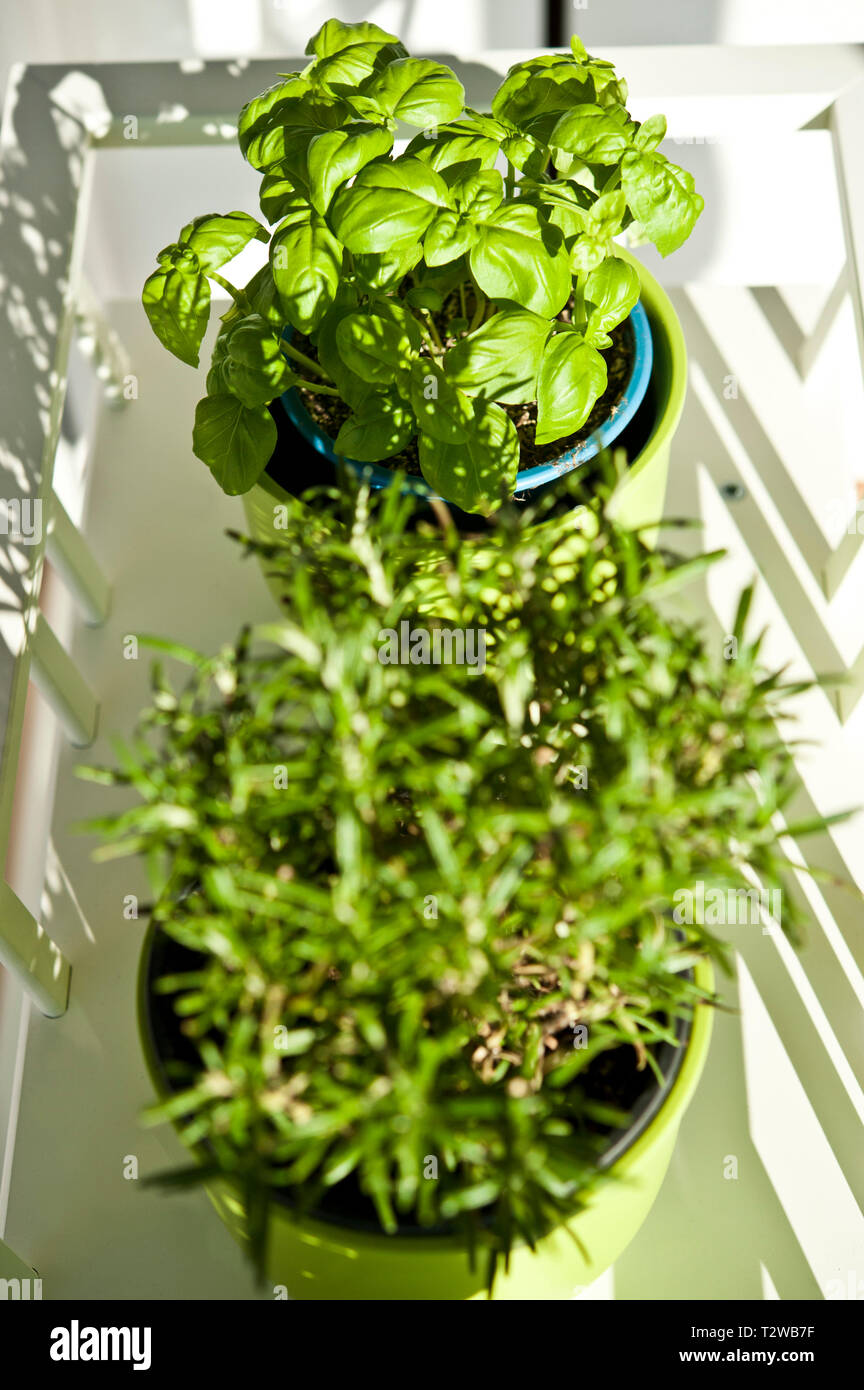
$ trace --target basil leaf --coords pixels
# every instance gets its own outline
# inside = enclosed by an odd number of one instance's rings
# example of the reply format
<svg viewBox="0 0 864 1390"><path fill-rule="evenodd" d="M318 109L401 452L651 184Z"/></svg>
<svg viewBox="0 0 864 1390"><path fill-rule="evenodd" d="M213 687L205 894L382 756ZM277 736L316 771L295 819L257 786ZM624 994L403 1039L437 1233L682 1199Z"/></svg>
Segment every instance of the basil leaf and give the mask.
<svg viewBox="0 0 864 1390"><path fill-rule="evenodd" d="M393 297L387 296L376 298L370 310L373 314L396 324L407 340L413 353L418 351L422 344L422 334L416 319L407 306L400 300Z"/></svg>
<svg viewBox="0 0 864 1390"><path fill-rule="evenodd" d="M390 34L372 22L346 24L337 19L329 19L323 24L306 46L306 53L315 55L316 61L309 71L312 81L336 90L357 88L380 64L405 55L405 50L397 36Z"/></svg>
<svg viewBox="0 0 864 1390"><path fill-rule="evenodd" d="M420 239L440 208L452 206L448 189L440 175L419 160L403 156L396 161L372 163L359 171L351 187L339 190L330 208L329 221L340 241L355 253L385 252Z"/></svg>
<svg viewBox="0 0 864 1390"><path fill-rule="evenodd" d="M142 302L150 324L163 346L188 365L197 366L199 362L199 350L208 324L210 304L210 290L207 278L197 269L192 253L187 266L164 266L149 276L143 288Z"/></svg>
<svg viewBox="0 0 864 1390"><path fill-rule="evenodd" d="M636 149L643 153L653 152L665 137L667 129L666 117L661 114L657 114L640 124L633 142Z"/></svg>
<svg viewBox="0 0 864 1390"><path fill-rule="evenodd" d="M295 74L260 95L241 110L238 127L238 139L243 156L256 168L263 171L278 163L286 164L303 178L306 147L317 132L342 126L349 114L344 102L315 91L304 76Z"/></svg>
<svg viewBox="0 0 864 1390"><path fill-rule="evenodd" d="M548 320L526 310L500 312L449 350L445 358L445 367L450 380L472 394L501 402L516 404L535 400L537 375L550 328Z"/></svg>
<svg viewBox="0 0 864 1390"><path fill-rule="evenodd" d="M429 438L447 444L464 444L471 432L474 421L473 405L469 397L455 387L440 366L429 357L415 359L411 367L409 390L411 404L419 430Z"/></svg>
<svg viewBox="0 0 864 1390"><path fill-rule="evenodd" d="M392 317L385 317L373 312L355 312L343 317L336 330L336 345L342 359L349 369L363 380L376 385L389 385L414 354L414 347L405 326Z"/></svg>
<svg viewBox="0 0 864 1390"><path fill-rule="evenodd" d="M344 23L338 19L332 18L324 22L308 42L304 51L306 55L313 55L320 60L347 50L355 46L369 43L381 48L394 44L401 46L399 38L382 29L377 25L371 22Z"/></svg>
<svg viewBox="0 0 864 1390"><path fill-rule="evenodd" d="M373 387L351 370L343 360L336 341L338 326L345 317L355 312L358 306L357 288L350 284L343 283L340 287L334 304L324 317L317 331L316 343L319 361L335 383L344 401L356 411Z"/></svg>
<svg viewBox="0 0 864 1390"><path fill-rule="evenodd" d="M282 352L279 340L269 325L257 315L250 315L224 330L217 340L207 384L208 395L232 393L247 407L265 405L284 392L297 379Z"/></svg>
<svg viewBox="0 0 864 1390"><path fill-rule="evenodd" d="M631 211L661 255L665 257L682 245L692 230L704 206L704 199L696 192L693 176L658 153L645 154L629 154L622 160L622 185Z"/></svg>
<svg viewBox="0 0 864 1390"><path fill-rule="evenodd" d="M423 252L428 265L434 267L447 264L458 259L471 249L478 237L478 229L470 222L455 212L445 210L438 215L426 233L423 244Z"/></svg>
<svg viewBox="0 0 864 1390"><path fill-rule="evenodd" d="M540 208L550 223L561 231L570 254L571 270L582 273L592 270L604 260L609 251L609 240L619 231L627 209L624 194L619 190L603 195L595 200L593 205L586 201L591 195L560 180L556 185L539 187L530 191L526 196Z"/></svg>
<svg viewBox="0 0 864 1390"><path fill-rule="evenodd" d="M404 303L411 307L427 310L434 314L439 313L443 307L443 296L434 286L421 283L407 291L404 296Z"/></svg>
<svg viewBox="0 0 864 1390"><path fill-rule="evenodd" d="M415 136L407 146L406 155L417 158L439 172L458 164L464 166L463 172L476 172L493 167L499 152L499 143L493 138L471 128L469 122L457 122L446 126L438 125L432 138L425 131Z"/></svg>
<svg viewBox="0 0 864 1390"><path fill-rule="evenodd" d="M276 121L283 112L289 117L300 110L302 101L311 91L309 82L299 74L292 74L272 86L243 106L238 117L238 142L245 157L253 139L263 130Z"/></svg>
<svg viewBox="0 0 864 1390"><path fill-rule="evenodd" d="M321 132L320 127L308 124L294 126L274 125L265 129L252 140L246 154L247 161L255 168L263 173L280 171L290 177L298 187L308 188L307 156L310 143Z"/></svg>
<svg viewBox="0 0 864 1390"><path fill-rule="evenodd" d="M458 210L471 221L478 222L485 219L498 209L504 199L504 186L501 173L496 169L486 170L475 173L457 172L455 168L450 168L445 177Z"/></svg>
<svg viewBox="0 0 864 1390"><path fill-rule="evenodd" d="M585 335L587 341L598 347L609 347L608 331L626 318L638 300L641 286L638 274L634 267L618 257L610 256L587 276L584 287L585 302L590 309Z"/></svg>
<svg viewBox="0 0 864 1390"><path fill-rule="evenodd" d="M265 405L251 410L234 395L225 393L205 397L197 404L193 434L193 450L196 456L208 466L219 484L228 495L239 495L249 490L265 468L276 445L277 433L276 426Z"/></svg>
<svg viewBox="0 0 864 1390"><path fill-rule="evenodd" d="M397 287L406 274L418 264L423 255L423 246L418 242L400 245L390 252L372 253L354 256L354 268L358 277L367 288L378 290L387 290Z"/></svg>
<svg viewBox="0 0 864 1390"><path fill-rule="evenodd" d="M385 116L417 126L428 127L453 120L461 114L464 103L464 89L452 70L441 64L428 59L405 57L389 64L364 90L364 96L374 101Z"/></svg>
<svg viewBox="0 0 864 1390"><path fill-rule="evenodd" d="M585 103L564 113L556 123L549 137L554 162L558 168L560 152L568 156L576 155L587 163L604 165L617 164L632 147L632 135L636 128L623 106L603 107Z"/></svg>
<svg viewBox="0 0 864 1390"><path fill-rule="evenodd" d="M295 328L304 333L312 332L333 302L339 283L342 265L342 248L324 221L309 209L305 221L295 220L291 216L277 228L270 245L270 263L274 281L288 320Z"/></svg>
<svg viewBox="0 0 864 1390"><path fill-rule="evenodd" d="M244 292L245 297L254 312L273 326L281 330L284 325L284 316L269 263L261 267L246 285ZM229 323L229 317L223 316L223 323ZM236 317L242 317L238 310Z"/></svg>
<svg viewBox="0 0 864 1390"><path fill-rule="evenodd" d="M362 121L378 125L389 127L390 123L385 120L377 104L352 88L352 90L346 90L343 97L352 116Z"/></svg>
<svg viewBox="0 0 864 1390"><path fill-rule="evenodd" d="M259 196L259 204L264 215L272 225L295 213L304 216L308 215L309 200L306 193L302 191L293 175L279 168L270 171L263 176Z"/></svg>
<svg viewBox="0 0 864 1390"><path fill-rule="evenodd" d="M590 103L596 95L590 75L577 61L559 54L529 60L511 68L493 100L492 109L494 116L528 134L545 145L560 115L574 107Z"/></svg>
<svg viewBox="0 0 864 1390"><path fill-rule="evenodd" d="M372 160L388 153L393 146L393 134L387 127L358 123L344 129L321 133L312 140L308 148L307 161L311 201L317 211L324 216L335 191Z"/></svg>
<svg viewBox="0 0 864 1390"><path fill-rule="evenodd" d="M383 393L373 391L365 399L359 409L342 424L335 442L336 453L361 462L378 462L401 452L415 433L415 423L411 410L401 398L393 392Z"/></svg>
<svg viewBox="0 0 864 1390"><path fill-rule="evenodd" d="M586 228L595 237L608 240L619 232L626 210L626 199L622 190L617 190L600 196L589 210L586 222Z"/></svg>
<svg viewBox="0 0 864 1390"><path fill-rule="evenodd" d="M598 104L605 105L611 102L625 104L627 97L627 87L625 81L616 78L614 66L610 61L591 57L578 37L574 35L571 39L571 49L575 58L590 76L597 94Z"/></svg>
<svg viewBox="0 0 864 1390"><path fill-rule="evenodd" d="M266 243L270 239L267 231L253 216L241 211L223 214L211 214L196 218L181 230L179 242L186 245L196 254L201 269L205 271L218 268L238 255L253 238Z"/></svg>
<svg viewBox="0 0 864 1390"><path fill-rule="evenodd" d="M478 398L473 401L474 422L471 431L464 443L447 444L421 432L419 442L419 458L424 479L443 497L466 512L477 512L487 515L496 510L515 487L520 457L519 435L508 415L498 406Z"/></svg>
<svg viewBox="0 0 864 1390"><path fill-rule="evenodd" d="M506 158L519 170L531 178L539 178L544 174L549 161L549 152L544 144L524 133L515 133L504 137L501 148Z"/></svg>
<svg viewBox="0 0 864 1390"><path fill-rule="evenodd" d="M584 342L577 332L564 332L552 338L545 350L538 378L536 444L542 444L554 441L578 430L588 417L596 401L606 388L607 372L605 360L595 348Z"/></svg>
<svg viewBox="0 0 864 1390"><path fill-rule="evenodd" d="M530 186L524 191L522 196L539 210L546 221L560 230L568 246L572 243L572 239L584 231L588 224L588 213L577 189L571 184L559 180L551 184Z"/></svg>
<svg viewBox="0 0 864 1390"><path fill-rule="evenodd" d="M577 237L574 241L570 251L570 267L573 272L580 275L592 271L604 261L608 253L607 242L586 234Z"/></svg>
<svg viewBox="0 0 864 1390"><path fill-rule="evenodd" d="M507 204L480 225L478 239L470 254L470 267L477 284L491 299L512 301L546 318L553 318L566 303L572 289L569 261L560 233L542 222L535 208L529 205Z"/></svg>

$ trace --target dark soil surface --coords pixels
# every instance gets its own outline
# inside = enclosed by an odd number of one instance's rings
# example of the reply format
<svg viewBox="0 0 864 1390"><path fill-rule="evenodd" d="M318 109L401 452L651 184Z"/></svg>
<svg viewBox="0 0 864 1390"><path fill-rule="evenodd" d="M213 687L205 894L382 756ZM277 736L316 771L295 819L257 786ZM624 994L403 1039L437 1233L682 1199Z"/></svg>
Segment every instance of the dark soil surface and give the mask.
<svg viewBox="0 0 864 1390"><path fill-rule="evenodd" d="M520 440L520 468L525 469L552 461L586 440L609 417L614 417L631 374L635 349L633 330L628 319L611 331L612 345L601 353L607 364L607 387L581 429L556 441L540 445L535 442L537 402L502 406L515 424ZM341 426L351 413L350 407L339 398L306 391L301 387L299 391L308 412L320 429L333 440ZM421 476L416 438L402 452L381 462L381 466ZM449 302L436 318L436 324L446 346L456 340L446 336L446 321L453 311ZM316 348L305 335L295 334L292 340L298 348L313 360L317 360ZM568 316L567 307L559 317Z"/></svg>

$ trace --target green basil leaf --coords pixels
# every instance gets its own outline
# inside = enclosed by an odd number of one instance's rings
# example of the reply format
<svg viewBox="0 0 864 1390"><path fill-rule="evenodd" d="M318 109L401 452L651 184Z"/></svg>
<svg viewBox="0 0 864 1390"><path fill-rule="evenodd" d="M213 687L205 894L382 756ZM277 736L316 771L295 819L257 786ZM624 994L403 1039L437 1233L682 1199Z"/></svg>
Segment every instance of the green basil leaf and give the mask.
<svg viewBox="0 0 864 1390"><path fill-rule="evenodd" d="M657 114L640 124L633 142L636 149L643 153L653 152L665 137L667 129L666 117L661 114Z"/></svg>
<svg viewBox="0 0 864 1390"><path fill-rule="evenodd" d="M589 215L586 209L587 194L561 179L553 183L536 185L529 182L523 185L522 198L537 207L543 219L559 229L569 248L574 237L586 230Z"/></svg>
<svg viewBox="0 0 864 1390"><path fill-rule="evenodd" d="M447 264L458 259L471 249L478 237L478 228L455 212L445 210L437 216L427 231L423 243L423 252L428 265L434 267Z"/></svg>
<svg viewBox="0 0 864 1390"><path fill-rule="evenodd" d="M269 262L259 269L247 284L244 291L245 297L254 312L273 326L281 330L284 325L284 313L281 306ZM223 323L228 323L233 319L239 319L244 315L232 305L234 312L223 316Z"/></svg>
<svg viewBox="0 0 864 1390"><path fill-rule="evenodd" d="M224 329L217 340L207 384L208 396L231 392L246 406L253 407L267 404L288 389L297 378L283 354L279 339L268 324L259 315L250 315Z"/></svg>
<svg viewBox="0 0 864 1390"><path fill-rule="evenodd" d="M540 178L544 173L549 162L549 151L545 144L524 133L515 133L504 137L501 148L506 158L521 172L530 178Z"/></svg>
<svg viewBox="0 0 864 1390"><path fill-rule="evenodd" d="M690 234L704 206L704 199L696 192L693 176L658 153L627 155L622 162L622 186L631 211L659 252L664 257L680 247Z"/></svg>
<svg viewBox="0 0 864 1390"><path fill-rule="evenodd" d="M474 222L483 221L499 208L504 198L504 185L501 173L496 169L486 170L475 173L456 172L455 165L444 174L457 208L465 217Z"/></svg>
<svg viewBox="0 0 864 1390"><path fill-rule="evenodd" d="M429 438L448 444L464 444L474 427L474 410L470 398L454 386L442 368L429 357L416 358L411 366L409 391L411 404L419 431Z"/></svg>
<svg viewBox="0 0 864 1390"><path fill-rule="evenodd" d="M210 289L206 277L190 263L189 267L165 266L151 274L143 287L142 302L150 324L163 346L188 365L197 366L199 362L199 350L208 324L210 304Z"/></svg>
<svg viewBox="0 0 864 1390"><path fill-rule="evenodd" d="M224 491L233 496L247 492L254 484L266 466L275 447L277 436L276 426L265 405L251 410L234 395L225 393L206 397L197 404L193 437L193 450L196 456L207 465Z"/></svg>
<svg viewBox="0 0 864 1390"><path fill-rule="evenodd" d="M508 415L498 406L478 398L473 401L474 423L465 443L448 444L421 433L419 443L419 454L422 473L428 484L444 498L465 511L490 515L514 491L520 458L519 436Z"/></svg>
<svg viewBox="0 0 864 1390"><path fill-rule="evenodd" d="M438 125L433 136L422 131L412 139L405 152L407 156L417 158L439 172L456 165L464 166L463 172L476 172L493 167L499 152L499 143L493 138L471 128L470 122L455 122L446 126Z"/></svg>
<svg viewBox="0 0 864 1390"><path fill-rule="evenodd" d="M413 287L404 294L404 302L412 308L418 308L427 310L432 313L439 313L443 307L443 295L432 285L421 284Z"/></svg>
<svg viewBox="0 0 864 1390"><path fill-rule="evenodd" d="M253 238L263 242L269 241L269 233L255 218L245 212L237 211L222 215L212 214L196 218L181 230L179 242L186 245L196 254L201 269L205 271L217 269L240 253Z"/></svg>
<svg viewBox="0 0 864 1390"><path fill-rule="evenodd" d="M284 111L289 118L301 109L302 100L312 91L309 82L298 73L289 75L243 106L238 117L238 142L245 157L252 140L266 127L278 120L280 113Z"/></svg>
<svg viewBox="0 0 864 1390"><path fill-rule="evenodd" d="M607 346L606 336L610 330L625 319L639 299L641 285L638 274L634 267L618 257L610 256L587 276L584 287L586 305L590 310L585 335L587 341L597 346Z"/></svg>
<svg viewBox="0 0 864 1390"><path fill-rule="evenodd" d="M574 107L593 101L595 92L590 75L578 62L559 53L529 60L511 67L493 100L492 111L496 118L515 127L541 144L546 144L560 115Z"/></svg>
<svg viewBox="0 0 864 1390"><path fill-rule="evenodd" d="M550 329L549 320L526 310L509 310L499 313L449 350L445 358L445 367L450 380L472 394L496 401L515 404L533 401L536 397L537 375Z"/></svg>
<svg viewBox="0 0 864 1390"><path fill-rule="evenodd" d="M443 266L431 266L422 262L413 275L414 284L434 287L445 301L453 290L458 290L459 283L466 285L468 274L467 262L463 259Z"/></svg>
<svg viewBox="0 0 864 1390"><path fill-rule="evenodd" d="M405 57L388 64L364 90L364 96L374 101L386 116L417 126L428 127L453 120L461 114L464 104L464 89L452 70L441 64L428 59Z"/></svg>
<svg viewBox="0 0 864 1390"><path fill-rule="evenodd" d="M270 244L270 263L274 281L288 320L300 332L309 333L318 325L333 301L339 284L342 266L342 248L322 218L310 211L307 221L289 219L278 227Z"/></svg>
<svg viewBox="0 0 864 1390"><path fill-rule="evenodd" d="M373 119L381 114L377 105L358 90L379 70L389 62L398 58L406 51L398 44L383 46L371 43L358 43L316 63L310 74L311 81L323 90L344 98L354 110Z"/></svg>
<svg viewBox="0 0 864 1390"><path fill-rule="evenodd" d="M307 156L311 201L318 212L324 215L336 190L372 160L388 153L393 145L393 133L385 126L357 123L340 130L324 132L316 136L309 145Z"/></svg>
<svg viewBox="0 0 864 1390"><path fill-rule="evenodd" d="M379 66L390 60L404 56L406 51L397 36L390 34L372 22L344 23L337 19L329 19L323 24L307 45L305 52L316 57L316 61L309 71L312 81L337 90L356 88Z"/></svg>
<svg viewBox="0 0 864 1390"><path fill-rule="evenodd" d="M378 253L360 254L354 256L354 269L359 279L365 287L375 290L386 290L394 288L400 284L405 275L417 265L423 256L423 246L418 242L405 244L401 244L392 250Z"/></svg>
<svg viewBox="0 0 864 1390"><path fill-rule="evenodd" d="M596 401L606 388L607 372L605 360L594 347L582 341L578 332L566 332L554 336L546 347L538 378L538 418L536 432L536 444L543 444L559 439L579 429L588 417Z"/></svg>
<svg viewBox="0 0 864 1390"><path fill-rule="evenodd" d="M295 216L301 220L308 216L309 200L293 175L278 168L265 173L262 179L259 194L259 204L264 215L271 225L286 218Z"/></svg>
<svg viewBox="0 0 864 1390"><path fill-rule="evenodd" d="M390 296L376 297L370 308L371 313L396 324L400 331L406 338L413 353L418 351L422 344L422 334L416 319L409 309L400 299Z"/></svg>
<svg viewBox="0 0 864 1390"><path fill-rule="evenodd" d="M308 177L307 160L309 146L317 134L321 133L320 127L309 124L297 125L280 125L274 124L258 133L249 144L246 155L247 161L255 168L263 173L279 172L291 178L295 185L301 188L308 188Z"/></svg>
<svg viewBox="0 0 864 1390"><path fill-rule="evenodd" d="M353 23L344 23L338 19L333 18L324 22L308 42L304 51L306 55L313 55L320 60L345 51L359 44L372 43L381 48L394 44L400 44L398 37L382 29L374 23L365 21Z"/></svg>
<svg viewBox="0 0 864 1390"><path fill-rule="evenodd" d="M606 240L600 240L588 234L584 234L576 237L570 249L570 266L572 271L578 275L587 274L603 263L608 253L608 246Z"/></svg>
<svg viewBox="0 0 864 1390"><path fill-rule="evenodd" d="M376 462L400 453L414 435L416 427L412 411L395 392L384 393L373 391L365 399L359 409L342 424L335 442L336 453L361 462Z"/></svg>
<svg viewBox="0 0 864 1390"><path fill-rule="evenodd" d="M398 246L418 241L440 209L452 206L448 188L438 173L417 159L403 156L397 160L376 162L361 169L350 188L341 188L330 207L329 220L338 239L353 252L362 254L392 251Z"/></svg>
<svg viewBox="0 0 864 1390"><path fill-rule="evenodd" d="M336 329L336 346L346 366L363 380L375 385L389 385L414 354L414 347L406 327L394 318L373 312L354 312L342 318Z"/></svg>
<svg viewBox="0 0 864 1390"><path fill-rule="evenodd" d="M599 197L589 210L586 227L590 234L600 239L609 239L619 233L626 211L626 199L622 190L616 190Z"/></svg>
<svg viewBox="0 0 864 1390"><path fill-rule="evenodd" d="M569 156L575 155L587 163L606 165L617 164L632 147L632 138L636 128L623 106L602 107L591 104L584 104L564 113L556 123L549 138L553 161L559 168L559 153Z"/></svg>
<svg viewBox="0 0 864 1390"><path fill-rule="evenodd" d="M478 239L470 254L470 267L477 284L491 299L512 301L546 318L553 318L566 303L571 291L571 276L568 256L559 232L541 221L536 208L517 203L505 205L480 226Z"/></svg>
<svg viewBox="0 0 864 1390"><path fill-rule="evenodd" d="M343 360L336 341L337 328L343 319L357 310L358 300L356 287L352 284L343 282L338 290L336 300L323 319L317 331L316 340L319 361L335 383L344 401L356 411L374 387L351 370Z"/></svg>
<svg viewBox="0 0 864 1390"><path fill-rule="evenodd" d="M626 82L616 78L614 66L610 61L591 57L578 37L574 35L571 39L571 49L574 57L591 76L601 106L608 99L620 104L626 103L627 94Z"/></svg>
<svg viewBox="0 0 864 1390"><path fill-rule="evenodd" d="M349 115L345 102L316 91L304 76L295 73L262 94L244 107L240 114L238 129L238 139L242 153L250 164L263 171L279 162L289 167L303 177L305 150L316 133L341 126Z"/></svg>

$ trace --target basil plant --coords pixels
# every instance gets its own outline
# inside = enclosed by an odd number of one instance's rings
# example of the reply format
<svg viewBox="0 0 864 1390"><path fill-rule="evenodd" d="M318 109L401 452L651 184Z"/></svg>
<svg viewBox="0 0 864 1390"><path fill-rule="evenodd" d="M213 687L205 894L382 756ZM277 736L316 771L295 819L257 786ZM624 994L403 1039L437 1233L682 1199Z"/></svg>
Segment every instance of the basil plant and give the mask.
<svg viewBox="0 0 864 1390"><path fill-rule="evenodd" d="M163 344L183 361L196 366L209 315L211 280L228 290L233 301L222 322L193 433L193 449L230 495L252 488L275 449L276 428L267 405L292 386L339 399L338 455L363 462L387 460L413 446L424 478L435 491L466 511L489 513L514 489L520 456L519 435L504 405L536 403L536 444L547 444L580 430L608 382L603 350L640 295L639 274L616 253L614 238L627 227L667 256L685 241L704 205L691 176L657 150L667 128L663 116L636 123L626 109L626 86L609 62L593 58L574 36L571 53L541 56L511 67L486 114L465 106L463 86L448 66L409 56L397 38L371 23L346 24L331 18L306 46L311 61L248 103L239 114L238 137L243 156L262 175L259 206L272 231L242 211L196 218L158 258L159 268L147 279L142 297L151 325ZM269 243L269 262L240 290L217 272L253 239Z"/></svg>

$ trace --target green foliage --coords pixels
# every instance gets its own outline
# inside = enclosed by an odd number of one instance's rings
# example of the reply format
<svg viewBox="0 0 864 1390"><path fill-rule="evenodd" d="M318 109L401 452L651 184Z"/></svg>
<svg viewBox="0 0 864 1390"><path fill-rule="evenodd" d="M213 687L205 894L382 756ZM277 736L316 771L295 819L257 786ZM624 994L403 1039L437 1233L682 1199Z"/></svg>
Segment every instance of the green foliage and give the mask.
<svg viewBox="0 0 864 1390"><path fill-rule="evenodd" d="M616 1116L592 1092L591 1067L610 1051L644 1069L699 994L688 970L705 953L722 958L722 946L702 924L673 926L674 894L702 880L708 888L776 887L785 863L774 822L794 786L793 763L774 721L787 688L778 674L766 678L737 623L738 659L724 662L693 626L664 613L659 598L706 566L653 553L605 516L606 487L565 515L503 508L490 534L473 540L418 520L397 479L382 495L340 493L290 503L283 542L264 552L287 594L284 616L210 658L156 643L193 668L190 684L175 690L158 667L141 737L122 753L119 769L89 775L133 788L137 804L89 825L107 839L101 855L136 854L161 865L153 916L159 930L202 955L202 964L163 985L199 1058L153 1117L174 1120L187 1143L201 1145L205 1170L237 1181L262 1258L268 1196L281 1187L299 1206L317 1207L331 1188L354 1183L388 1232L403 1222L458 1225L467 1244L495 1260L576 1210L598 1175L598 1153ZM381 663L381 634L410 626L486 630L486 666ZM428 1155L439 1160L438 1181L423 1179ZM589 1030L586 1048L572 1045L580 1024Z"/></svg>
<svg viewBox="0 0 864 1390"><path fill-rule="evenodd" d="M410 58L397 37L372 24L328 20L306 47L311 62L249 102L240 113L237 136L243 156L262 176L260 203L273 234L242 212L196 219L159 258L160 267L144 286L144 307L161 342L187 364L196 365L209 311L209 276L228 288L236 301L228 317L261 315L273 344L306 372L297 379L306 390L340 395L355 413L338 435L337 447L346 456L369 462L391 459L415 439L423 473L434 489L466 510L489 514L515 487L514 435L488 407L457 407L467 430L457 442L428 427L432 409L417 407L416 370L496 405L538 402L537 442L550 443L580 429L606 385L605 365L598 355L639 297L638 273L614 253L614 237L629 226L667 255L687 238L704 204L689 175L658 152L666 120L633 121L626 110L626 86L608 62L591 57L574 36L571 54L546 55L512 67L484 115L464 106L464 90L453 72L433 60ZM247 491L269 462L274 436L260 422L263 405L244 400L239 377L225 388L243 403L234 433L221 431L215 448L209 430L197 425L192 446L227 491ZM385 319L394 305L406 311L414 328L394 341L385 372L340 325L347 313ZM215 272L253 237L270 242L269 266L240 291ZM281 336L284 327L310 337L317 357L299 353ZM402 153L392 156L394 139L404 126L420 128ZM222 402L199 408L199 422L229 417ZM271 401L285 388L271 378ZM458 398L450 393L447 409L452 417ZM505 447L490 453L500 433ZM506 179L493 165L505 161Z"/></svg>

